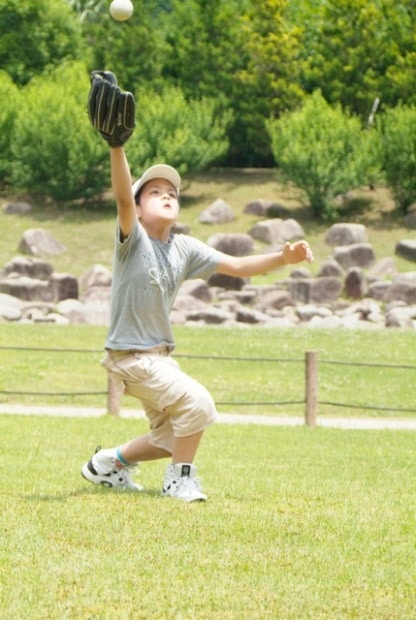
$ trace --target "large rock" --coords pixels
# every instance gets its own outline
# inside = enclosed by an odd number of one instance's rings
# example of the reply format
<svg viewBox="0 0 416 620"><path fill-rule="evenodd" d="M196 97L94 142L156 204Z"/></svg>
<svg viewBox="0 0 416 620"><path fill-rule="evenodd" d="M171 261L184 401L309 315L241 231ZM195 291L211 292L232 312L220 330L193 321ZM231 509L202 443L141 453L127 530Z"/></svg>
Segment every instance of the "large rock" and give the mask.
<svg viewBox="0 0 416 620"><path fill-rule="evenodd" d="M287 290L280 289L274 288L265 288L263 289L259 288L257 295L257 300L259 307L267 307L277 309L279 310L287 306L294 306L291 296Z"/></svg>
<svg viewBox="0 0 416 620"><path fill-rule="evenodd" d="M270 219L256 223L248 232L249 235L255 239L270 245L282 244L286 241L290 241L296 239L304 238L304 232L301 226L293 219L284 220L277 218L275 219Z"/></svg>
<svg viewBox="0 0 416 620"><path fill-rule="evenodd" d="M396 244L395 251L396 255L400 256L408 260L412 261L416 261L416 240L401 240Z"/></svg>
<svg viewBox="0 0 416 620"><path fill-rule="evenodd" d="M17 274L26 276L37 279L46 280L50 277L53 271L53 267L48 263L40 259L27 257L17 256L4 265L3 272L6 276L13 274Z"/></svg>
<svg viewBox="0 0 416 620"><path fill-rule="evenodd" d="M206 224L218 224L230 222L234 221L235 217L232 209L223 199L218 199L206 209L202 211L199 217L199 222Z"/></svg>
<svg viewBox="0 0 416 620"><path fill-rule="evenodd" d="M205 280L199 279L194 279L183 282L179 290L178 295L189 295L194 297L204 302L209 303L212 301L212 292L209 285Z"/></svg>
<svg viewBox="0 0 416 620"><path fill-rule="evenodd" d="M25 215L31 211L32 207L30 203L24 202L13 202L3 205L3 212L6 214L10 214Z"/></svg>
<svg viewBox="0 0 416 620"><path fill-rule="evenodd" d="M339 246L350 245L360 243L365 243L369 240L365 226L353 223L338 223L331 226L327 232L325 238L326 243L332 246Z"/></svg>
<svg viewBox="0 0 416 620"><path fill-rule="evenodd" d="M54 301L55 297L55 291L50 281L41 280L24 276L14 277L12 273L9 277L0 281L0 292L17 297L23 300L40 300L48 302Z"/></svg>
<svg viewBox="0 0 416 620"><path fill-rule="evenodd" d="M215 273L210 277L208 283L210 286L228 289L235 290L241 290L245 284L247 284L249 280L244 278L226 275L227 274Z"/></svg>
<svg viewBox="0 0 416 620"><path fill-rule="evenodd" d="M230 321L234 319L234 315L232 313L225 310L221 308L209 307L200 310L196 310L191 312L186 316L189 321L203 322L207 324L221 324Z"/></svg>
<svg viewBox="0 0 416 620"><path fill-rule="evenodd" d="M365 276L361 268L355 267L351 267L348 271L345 278L345 294L348 299L360 299L366 295L367 291L367 285Z"/></svg>
<svg viewBox="0 0 416 620"><path fill-rule="evenodd" d="M210 246L226 254L233 256L244 256L252 254L254 245L253 243L253 239L250 235L242 233L218 233L208 238L207 243Z"/></svg>
<svg viewBox="0 0 416 620"><path fill-rule="evenodd" d="M413 328L416 317L416 311L415 307L411 307L398 305L391 305L386 308L386 327L401 328Z"/></svg>
<svg viewBox="0 0 416 620"><path fill-rule="evenodd" d="M373 265L369 269L367 274L367 278L372 281L377 280L381 280L387 278L391 278L397 275L398 271L394 261L391 257L386 257L379 260Z"/></svg>
<svg viewBox="0 0 416 620"><path fill-rule="evenodd" d="M391 283L385 293L384 299L386 302L397 301L402 301L409 305L416 304L416 283L413 283L404 279L399 279Z"/></svg>
<svg viewBox="0 0 416 620"><path fill-rule="evenodd" d="M243 213L255 215L259 217L276 217L285 218L288 216L289 212L285 206L275 202L268 200L260 199L260 198L252 201L247 204L244 208Z"/></svg>
<svg viewBox="0 0 416 620"><path fill-rule="evenodd" d="M110 287L112 282L112 275L111 271L101 265L96 264L83 273L79 279L79 285L81 290L88 290L94 287Z"/></svg>
<svg viewBox="0 0 416 620"><path fill-rule="evenodd" d="M341 265L335 260L330 259L323 263L318 271L317 276L320 277L334 276L335 277L344 277L345 272Z"/></svg>
<svg viewBox="0 0 416 620"><path fill-rule="evenodd" d="M52 289L54 292L54 301L59 301L67 299L78 299L79 293L78 283L77 279L73 276L69 274L63 274L53 273L50 279L50 282Z"/></svg>
<svg viewBox="0 0 416 620"><path fill-rule="evenodd" d="M58 241L47 231L43 229L29 229L25 231L19 244L19 251L23 253L34 255L41 255L45 256L62 254L66 250L65 246Z"/></svg>
<svg viewBox="0 0 416 620"><path fill-rule="evenodd" d="M335 277L322 277L313 279L292 279L288 281L288 290L292 299L295 303L299 302L308 304L313 303L328 303L337 300L341 294L343 285L339 278Z"/></svg>
<svg viewBox="0 0 416 620"><path fill-rule="evenodd" d="M366 243L356 244L336 247L333 251L333 258L346 270L352 267L358 267L365 268L370 266L375 261L375 255L372 246Z"/></svg>
<svg viewBox="0 0 416 620"><path fill-rule="evenodd" d="M0 321L19 321L22 317L23 310L24 304L21 300L11 295L5 294L0 293Z"/></svg>

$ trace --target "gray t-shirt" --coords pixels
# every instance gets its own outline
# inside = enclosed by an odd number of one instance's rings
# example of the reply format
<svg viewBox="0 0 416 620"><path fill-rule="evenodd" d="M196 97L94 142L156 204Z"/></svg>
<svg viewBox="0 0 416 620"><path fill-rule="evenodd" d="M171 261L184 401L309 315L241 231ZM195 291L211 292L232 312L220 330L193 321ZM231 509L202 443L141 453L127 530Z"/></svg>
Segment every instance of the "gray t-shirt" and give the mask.
<svg viewBox="0 0 416 620"><path fill-rule="evenodd" d="M178 291L184 280L198 278L207 279L213 274L220 259L219 252L196 239L184 234L172 234L167 244L149 237L138 221L129 236L121 243L120 238L120 230L117 225L114 260L112 288L111 319L105 348L117 350L145 350L158 345L167 345L172 351L175 345L169 318L170 311Z"/></svg>

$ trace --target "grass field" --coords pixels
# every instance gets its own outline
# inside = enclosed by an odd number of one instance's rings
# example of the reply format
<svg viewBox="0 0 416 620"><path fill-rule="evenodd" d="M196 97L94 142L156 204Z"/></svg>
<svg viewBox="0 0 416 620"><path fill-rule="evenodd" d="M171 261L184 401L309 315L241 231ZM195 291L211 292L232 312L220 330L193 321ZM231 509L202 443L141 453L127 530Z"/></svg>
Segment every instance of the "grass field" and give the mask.
<svg viewBox="0 0 416 620"><path fill-rule="evenodd" d="M88 484L78 472L98 442L110 446L143 431L145 422L106 417L99 419L65 419L0 415L0 432L2 439L1 529L0 548L0 616L5 620L210 620L348 620L407 620L416 616L416 573L415 550L416 506L414 488L415 441L411 432L341 430L218 425L207 431L197 461L208 503L186 505L159 496L165 461L143 464L139 480L148 489L141 495L114 492Z"/></svg>
<svg viewBox="0 0 416 620"><path fill-rule="evenodd" d="M97 445L116 445L147 429L144 421L106 416L82 419L1 415L0 420L2 479L0 487L0 617L5 620L276 620L408 620L416 617L415 494L414 490L415 434L403 431L345 431L325 429L216 425L207 432L196 461L209 499L206 504L188 505L159 497L165 462L143 464L139 481L148 489L140 495L118 493L91 486L78 473ZM349 403L350 407L319 406L319 415L415 417L411 411L398 414L395 408L414 409L414 330L358 331L285 330L176 327L177 351L182 367L208 386L217 401L301 401L304 397L304 355L307 350L318 350L320 362L319 400ZM106 378L99 364L106 329L101 327L2 324L0 332L0 402L105 407ZM92 211L38 204L30 215L23 217L1 214L0 266L17 254L17 244L26 228L45 227L67 246L67 253L53 260L54 270L79 275L96 262L111 267L115 206L104 203ZM254 220L241 212L248 201L258 197L282 202L302 224L316 254L315 270L331 251L323 241L328 225L313 220L295 191L280 186L271 171L229 171L215 176L197 175L188 181L183 194L182 218L202 240L219 229L198 224L197 214L219 196L230 203L236 211L236 222L222 229L246 232ZM371 200L374 208L367 210L357 208L341 215L343 221L360 221L366 225L378 259L393 254L396 241L409 236L383 190L360 195L361 205ZM303 405L230 405L218 407L223 412L303 415ZM414 266L396 258L399 270L412 270ZM384 410L368 412L365 404L376 404ZM137 403L124 399L123 406L138 407ZM246 359L218 360L218 355Z"/></svg>
<svg viewBox="0 0 416 620"><path fill-rule="evenodd" d="M313 248L316 260L311 269L312 273L316 273L323 261L327 260L333 249L325 243L325 235L331 223L317 220L305 204L303 195L295 188L281 184L276 170L214 170L193 175L185 179L181 200L180 222L190 226L192 235L204 241L217 232L247 232L258 221L257 217L243 213L246 203L258 198L274 201L286 207L290 215L302 225L306 237ZM44 228L54 235L68 250L51 260L55 271L61 273L69 273L78 277L94 264L100 264L111 269L113 250L115 207L110 195L107 200L87 209L79 205L53 205L46 201L33 200L33 210L25 216L7 215L0 209L0 222L2 233L0 240L0 268L18 253L18 244L24 231L30 228ZM339 221L361 223L367 227L368 235L377 259L393 256L397 241L414 235L403 226L403 217L395 210L389 192L383 187L372 190L365 188L352 193L352 200L340 208ZM233 209L235 218L233 222L216 226L199 223L199 214L218 198L225 200ZM287 268L252 280L258 283L269 283L288 275ZM399 271L414 270L414 264L399 257L394 258ZM255 252L262 252L265 248L264 244L256 241ZM11 197L0 196L0 203L6 204ZM17 196L21 200L27 197Z"/></svg>
<svg viewBox="0 0 416 620"><path fill-rule="evenodd" d="M319 358L319 401L339 403L344 406L319 405L319 415L402 417L415 417L414 382L416 369L414 356L416 336L414 330L329 330L291 329L281 330L260 328L188 327L178 326L175 330L178 360L183 368L208 387L222 411L231 413L302 416L304 412L305 386L305 351L317 351ZM106 407L107 376L99 364L106 331L104 327L75 325L67 326L3 324L0 333L0 403L15 403ZM137 402L125 396L122 406L138 408ZM381 411L367 410L365 406L377 406Z"/></svg>

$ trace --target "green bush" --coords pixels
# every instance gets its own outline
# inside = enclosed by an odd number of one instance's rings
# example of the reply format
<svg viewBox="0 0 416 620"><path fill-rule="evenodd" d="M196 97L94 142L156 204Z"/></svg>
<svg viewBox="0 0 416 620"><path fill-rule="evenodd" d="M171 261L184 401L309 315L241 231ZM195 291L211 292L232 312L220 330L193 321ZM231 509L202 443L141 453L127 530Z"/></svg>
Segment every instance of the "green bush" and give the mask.
<svg viewBox="0 0 416 620"><path fill-rule="evenodd" d="M377 127L382 137L383 151L383 166L387 182L391 189L396 206L405 213L416 200L416 107L400 105L396 108L387 109L378 119Z"/></svg>
<svg viewBox="0 0 416 620"><path fill-rule="evenodd" d="M6 72L0 70L0 90L2 94L2 104L0 108L0 179L2 184L9 182L11 166L11 148L13 128L16 112L20 106L20 91Z"/></svg>
<svg viewBox="0 0 416 620"><path fill-rule="evenodd" d="M108 185L109 176L108 159L108 147L92 128L87 117L86 103L89 89L88 73L81 61L62 65L47 75L36 77L22 90L22 98L15 122L12 145L13 159L13 181L16 187L38 195L48 196L58 201L92 197Z"/></svg>
<svg viewBox="0 0 416 620"><path fill-rule="evenodd" d="M218 111L218 101L209 98L187 101L179 88L169 87L160 92L142 90L136 93L137 107L137 127L128 147L129 157L133 172L158 162L165 162L176 167L184 175L190 171L196 171L204 169L227 151L228 143L226 136L226 129L231 119L231 112L226 110Z"/></svg>
<svg viewBox="0 0 416 620"><path fill-rule="evenodd" d="M67 59L82 58L85 47L85 41L82 36L82 31L79 19L66 1L59 0L0 0L0 65L11 77L17 85L26 85L34 75L42 73L45 68L51 66L57 66Z"/></svg>
<svg viewBox="0 0 416 620"><path fill-rule="evenodd" d="M300 110L285 113L280 119L268 121L268 129L271 136L273 153L277 164L287 179L306 192L313 212L321 218L330 219L336 216L335 206L331 203L334 197L365 183L373 182L378 173L379 144L377 132L362 129L359 119L348 115L342 111L340 106L332 107L328 105L320 93L317 91L306 99Z"/></svg>

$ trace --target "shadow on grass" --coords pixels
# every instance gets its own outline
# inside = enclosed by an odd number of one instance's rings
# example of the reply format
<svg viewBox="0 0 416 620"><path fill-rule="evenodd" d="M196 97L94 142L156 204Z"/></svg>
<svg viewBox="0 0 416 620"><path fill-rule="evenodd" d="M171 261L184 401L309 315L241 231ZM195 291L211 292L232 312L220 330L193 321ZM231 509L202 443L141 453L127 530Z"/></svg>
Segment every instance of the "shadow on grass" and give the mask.
<svg viewBox="0 0 416 620"><path fill-rule="evenodd" d="M97 485L93 486L95 487L89 488L78 489L74 491L55 494L30 494L21 496L25 501L32 502L44 501L45 502L64 502L75 497L90 496L106 496L109 494L116 494L120 496L135 496L160 497L161 495L160 489L146 489L140 492L125 490L110 489Z"/></svg>

